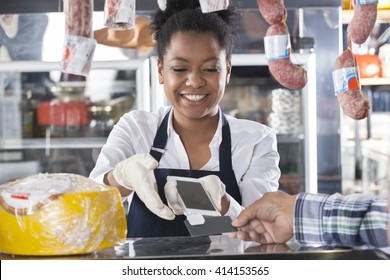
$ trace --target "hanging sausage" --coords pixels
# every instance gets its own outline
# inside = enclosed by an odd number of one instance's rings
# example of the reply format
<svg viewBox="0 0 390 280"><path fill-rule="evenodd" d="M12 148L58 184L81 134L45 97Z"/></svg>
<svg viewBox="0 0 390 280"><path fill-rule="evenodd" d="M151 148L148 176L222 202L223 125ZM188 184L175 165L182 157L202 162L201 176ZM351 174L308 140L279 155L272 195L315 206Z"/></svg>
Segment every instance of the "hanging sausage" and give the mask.
<svg viewBox="0 0 390 280"><path fill-rule="evenodd" d="M333 75L333 81L336 95L343 111L346 115L354 119L358 120L366 118L368 116L370 108L370 103L364 96L360 86L360 76L355 55L353 54L351 46L352 43L361 44L365 42L371 33L375 23L377 15L377 6L378 0L353 0L353 6L354 14L347 28L348 45L346 50L337 58L334 68Z"/></svg>
<svg viewBox="0 0 390 280"><path fill-rule="evenodd" d="M358 44L362 44L366 41L374 27L376 21L377 15L377 10L378 0L354 0L353 11L353 15L351 20L348 26L347 31L349 37L352 42Z"/></svg>
<svg viewBox="0 0 390 280"><path fill-rule="evenodd" d="M265 52L268 62L269 69L272 75L280 84L289 89L301 89L307 84L307 74L305 69L298 65L293 64L290 58L291 50L290 36L286 22L287 13L284 4L283 0L257 0L258 6L261 14L265 20L270 26L267 31L266 36L264 39L265 48Z"/></svg>
<svg viewBox="0 0 390 280"><path fill-rule="evenodd" d="M348 116L354 119L358 120L366 118L368 115L370 107L369 101L364 97L362 92L360 88L360 83L358 69L356 66L356 60L351 50L347 48L337 59L334 67L333 78L335 92L341 107L344 113Z"/></svg>
<svg viewBox="0 0 390 280"><path fill-rule="evenodd" d="M93 38L92 26L93 4L93 0L64 0L65 28L65 35L63 55L61 63L61 72L77 75L87 76L90 70L96 43L96 42Z"/></svg>

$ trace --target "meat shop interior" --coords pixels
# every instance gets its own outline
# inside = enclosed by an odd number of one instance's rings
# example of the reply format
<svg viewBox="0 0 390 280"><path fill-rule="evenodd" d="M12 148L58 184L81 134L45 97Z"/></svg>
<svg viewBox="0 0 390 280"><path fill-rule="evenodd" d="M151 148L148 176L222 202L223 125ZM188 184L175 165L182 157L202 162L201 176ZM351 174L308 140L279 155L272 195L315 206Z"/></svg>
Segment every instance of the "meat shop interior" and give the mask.
<svg viewBox="0 0 390 280"><path fill-rule="evenodd" d="M15 182L43 174L79 175L87 181L111 131L124 114L134 110L157 112L160 107L169 105L158 77L158 57L153 36L149 29L152 15L159 9L160 0L128 1L134 14L128 26L110 26L108 3L121 1L99 0L0 0L0 202L0 228L4 223L5 216L12 224L11 215L20 227L20 218L11 212L22 204L15 203L13 195L19 199L31 200L31 193L24 193L25 187L15 187ZM270 128L276 135L280 174L278 190L291 195L306 193L333 195L370 194L374 196L386 196L390 187L390 9L390 1L379 0L373 25L363 43L354 43L350 35L357 9L350 0L284 0L285 12L283 18L289 30L288 59L305 71L306 81L302 88L289 88L272 72L265 37L270 26L259 8L266 3L280 1L230 0L238 5L239 15L238 38L234 45L230 80L219 106L224 115L258 122ZM48 257L53 254L71 259L112 258L124 259L135 258L190 258L297 259L373 259L390 258L389 252L365 247L332 246L328 244L304 245L292 241L276 248L265 248L265 244L250 244L223 234L204 234L196 237L128 238L121 244L112 244L105 246L68 253L61 255L61 249L28 251L19 255L18 246L8 244L12 234L6 234L0 229L0 259ZM361 100L366 99L365 109L353 102L341 106L347 91L336 94L337 82L335 62L346 49L353 53L355 65L345 65L353 69L357 85L354 89ZM86 59L71 63L71 49L76 43L64 38L76 30L89 25L86 38L96 43L91 53L84 49ZM38 200L44 198L52 203L60 203L45 193L43 187L33 200L37 209L46 207L46 203ZM92 12L68 14L69 6L78 2L91 5ZM365 117L356 117L348 112L354 105L356 110L367 110ZM26 238L26 245L35 244L33 233L30 238L23 229L23 235L14 239ZM364 32L366 21L355 25L359 34ZM111 217L111 228L120 229L120 225ZM212 3L230 3L219 1L202 1L211 8ZM129 203L125 201L119 205L128 212ZM7 228L18 237L17 226ZM36 231L43 231L44 225L37 225ZM72 71L72 67L78 67L79 75ZM106 212L96 207L99 215ZM59 220L68 214L61 213ZM69 211L77 211L72 205Z"/></svg>

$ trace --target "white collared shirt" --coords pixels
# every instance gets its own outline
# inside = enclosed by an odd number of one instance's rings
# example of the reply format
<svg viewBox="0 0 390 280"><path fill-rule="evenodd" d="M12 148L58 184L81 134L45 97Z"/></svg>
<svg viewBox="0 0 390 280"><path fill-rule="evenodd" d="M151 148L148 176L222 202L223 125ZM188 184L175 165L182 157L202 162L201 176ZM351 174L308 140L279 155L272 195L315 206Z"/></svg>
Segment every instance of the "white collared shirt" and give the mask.
<svg viewBox="0 0 390 280"><path fill-rule="evenodd" d="M229 123L231 134L232 164L242 198L242 206L246 207L262 196L265 192L277 191L280 174L276 136L272 129L257 122L226 116ZM155 113L136 110L131 111L123 116L114 127L100 153L95 166L89 177L103 184L104 174L111 170L121 161L137 153L149 153L158 128L164 117L171 107L162 107ZM168 122L168 137L166 149L159 163L159 168L190 169L188 157L183 144L172 126L172 110ZM210 144L211 158L200 170L219 171L219 146L222 140L222 119L219 118L218 128ZM227 214L234 218L239 214L242 208L239 204L233 201Z"/></svg>

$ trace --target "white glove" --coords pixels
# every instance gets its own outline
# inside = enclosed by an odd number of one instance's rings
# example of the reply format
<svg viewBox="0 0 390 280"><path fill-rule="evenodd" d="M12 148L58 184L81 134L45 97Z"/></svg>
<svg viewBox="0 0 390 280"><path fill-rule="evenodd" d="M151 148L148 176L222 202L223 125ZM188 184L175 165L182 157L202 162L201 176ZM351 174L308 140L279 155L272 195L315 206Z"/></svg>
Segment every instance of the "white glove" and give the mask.
<svg viewBox="0 0 390 280"><path fill-rule="evenodd" d="M113 175L116 181L122 186L127 189L134 191L149 210L161 218L169 220L173 220L175 216L169 207L163 203L158 193L156 181L153 170L158 166L158 162L149 154L136 154L127 159L120 162L116 165L113 171Z"/></svg>
<svg viewBox="0 0 390 280"><path fill-rule="evenodd" d="M177 181L170 176L167 176L167 181L164 187L164 190L168 205L175 215L182 215L184 211L182 207L179 202L179 195L177 189Z"/></svg>
<svg viewBox="0 0 390 280"><path fill-rule="evenodd" d="M200 179L201 180L203 185L205 189L209 194L215 206L217 207L218 211L221 211L222 207L221 205L221 201L222 197L226 194L226 188L224 184L219 178L218 176L214 175L209 175L198 179Z"/></svg>
<svg viewBox="0 0 390 280"><path fill-rule="evenodd" d="M226 194L226 188L218 176L214 175L210 175L203 177L199 178L201 181L204 188L209 195L212 201L219 211L221 211L221 201L222 197ZM164 190L168 205L177 216L183 214L183 209L179 202L179 195L177 189L177 183L175 179L169 176L167 178L167 182L164 187Z"/></svg>

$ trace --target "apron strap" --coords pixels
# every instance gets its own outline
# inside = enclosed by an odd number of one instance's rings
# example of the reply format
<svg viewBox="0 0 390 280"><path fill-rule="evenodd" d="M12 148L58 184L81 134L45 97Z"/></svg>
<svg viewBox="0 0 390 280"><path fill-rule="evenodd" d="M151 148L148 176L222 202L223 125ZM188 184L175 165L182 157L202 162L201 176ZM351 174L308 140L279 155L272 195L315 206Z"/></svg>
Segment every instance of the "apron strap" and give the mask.
<svg viewBox="0 0 390 280"><path fill-rule="evenodd" d="M165 147L167 142L167 137L168 137L167 133L168 121L170 110L169 111L165 116L158 130L154 139L153 145L150 150L150 155L154 157L157 162L159 162L162 156L165 151Z"/></svg>
<svg viewBox="0 0 390 280"><path fill-rule="evenodd" d="M231 137L230 128L227 120L224 114L223 113L221 114L222 118L222 141L219 147L219 154L220 170L233 170L232 166L231 145Z"/></svg>
<svg viewBox="0 0 390 280"><path fill-rule="evenodd" d="M222 124L222 141L219 147L219 153L220 171L224 170L228 171L233 170L232 166L231 149L231 136L230 131L229 124L224 114L221 112ZM159 127L154 140L153 145L150 150L150 154L159 162L162 156L165 151L165 148L167 141L168 136L167 133L168 122L170 110L165 116Z"/></svg>

